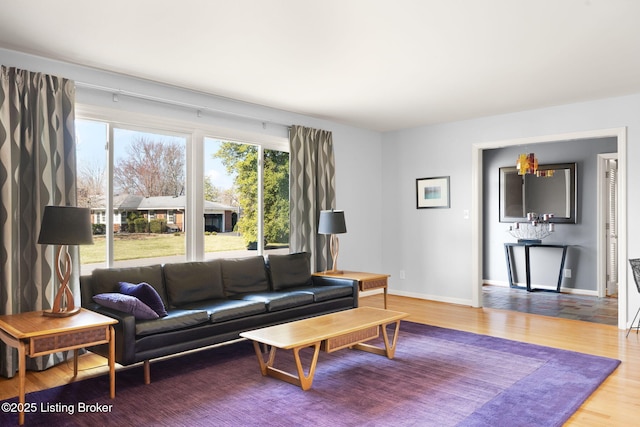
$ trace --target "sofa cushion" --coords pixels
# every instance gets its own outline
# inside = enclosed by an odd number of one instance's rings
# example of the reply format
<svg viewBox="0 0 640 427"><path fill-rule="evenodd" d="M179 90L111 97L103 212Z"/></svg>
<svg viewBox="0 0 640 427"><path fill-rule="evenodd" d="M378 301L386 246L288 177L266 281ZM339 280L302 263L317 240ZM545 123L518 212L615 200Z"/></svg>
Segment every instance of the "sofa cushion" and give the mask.
<svg viewBox="0 0 640 427"><path fill-rule="evenodd" d="M210 322L213 323L241 318L263 313L267 311L266 303L259 301L243 300L231 299L219 299L213 300L203 301L186 305L181 308L206 310L209 315Z"/></svg>
<svg viewBox="0 0 640 427"><path fill-rule="evenodd" d="M267 311L272 312L313 303L314 299L312 294L304 292L286 292L275 292L253 293L241 296L240 297L241 299L251 301L259 301L264 303L267 307Z"/></svg>
<svg viewBox="0 0 640 427"><path fill-rule="evenodd" d="M119 282L119 292L126 295L132 296L137 298L157 313L159 317L163 317L167 315L167 311L161 298L156 290L152 286L145 282L134 284L126 282Z"/></svg>
<svg viewBox="0 0 640 427"><path fill-rule="evenodd" d="M276 255L270 254L267 258L267 265L271 280L272 289L276 291L294 287L298 287L304 285L311 285L311 254L306 252L283 255Z"/></svg>
<svg viewBox="0 0 640 427"><path fill-rule="evenodd" d="M211 261L164 264L164 274L168 300L172 307L179 307L190 303L204 300L225 298L222 282L222 273L220 260L213 260Z"/></svg>
<svg viewBox="0 0 640 427"><path fill-rule="evenodd" d="M326 286L316 286L292 288L292 290L313 294L314 302L319 302L344 297L353 296L354 289L352 285L330 285Z"/></svg>
<svg viewBox="0 0 640 427"><path fill-rule="evenodd" d="M148 306L138 299L138 298L120 293L103 293L92 296L94 301L104 307L113 309L131 314L137 319L146 320L159 318L158 314Z"/></svg>
<svg viewBox="0 0 640 427"><path fill-rule="evenodd" d="M269 292L269 284L264 259L261 255L252 257L235 259L221 259L224 292L226 296L230 297L243 294L258 292Z"/></svg>
<svg viewBox="0 0 640 427"><path fill-rule="evenodd" d="M209 316L205 310L191 310L173 309L168 311L168 315L164 317L151 320L136 322L136 336L146 336L161 333L174 331L187 328L209 322Z"/></svg>
<svg viewBox="0 0 640 427"><path fill-rule="evenodd" d="M92 295L109 292L118 292L119 282L139 283L144 282L148 283L157 291L166 308L167 304L163 280L162 266L158 264L149 266L119 268L97 269L93 270L91 280L91 287Z"/></svg>

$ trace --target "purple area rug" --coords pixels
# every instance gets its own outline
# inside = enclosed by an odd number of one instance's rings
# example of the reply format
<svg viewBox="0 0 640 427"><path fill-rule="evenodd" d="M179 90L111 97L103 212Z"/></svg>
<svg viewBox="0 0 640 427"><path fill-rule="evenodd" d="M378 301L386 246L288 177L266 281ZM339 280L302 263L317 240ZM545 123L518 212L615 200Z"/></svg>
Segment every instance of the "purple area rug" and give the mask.
<svg viewBox="0 0 640 427"><path fill-rule="evenodd" d="M343 350L329 354L321 352L312 388L307 391L274 378L261 376L251 343L243 341L153 363L151 367L152 384L144 386L141 366L117 372L115 400L108 399L108 379L106 375L27 395L27 403L34 412L26 414L26 425L112 426L133 425L177 426L526 426L561 426L621 362L617 360L403 321L394 360L357 350ZM291 352L277 351L276 366L293 372ZM17 413L6 413L4 404L0 416L0 425L17 424ZM16 403L15 398L1 403Z"/></svg>

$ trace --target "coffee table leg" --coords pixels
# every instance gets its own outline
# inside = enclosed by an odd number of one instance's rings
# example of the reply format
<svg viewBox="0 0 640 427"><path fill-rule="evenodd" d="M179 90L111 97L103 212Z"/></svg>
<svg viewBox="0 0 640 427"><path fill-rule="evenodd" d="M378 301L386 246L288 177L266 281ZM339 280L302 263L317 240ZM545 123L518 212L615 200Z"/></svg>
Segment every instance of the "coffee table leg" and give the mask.
<svg viewBox="0 0 640 427"><path fill-rule="evenodd" d="M277 348L272 345L270 349L268 359L266 360L258 342L253 340L254 349L258 358L261 372L263 376L270 376L295 385L299 386L304 390L310 389L312 384L317 364L320 348L320 341L310 345L293 348L294 359L296 364L297 376L274 367L275 356ZM303 349L308 347L313 347L313 354L309 369L307 374L305 374L299 352Z"/></svg>
<svg viewBox="0 0 640 427"><path fill-rule="evenodd" d="M314 343L314 352L309 370L307 375L305 375L300 358L299 353L300 350L306 347L298 347L293 349L298 375L300 385L303 390L307 390L311 388L319 354L320 346L320 342Z"/></svg>
<svg viewBox="0 0 640 427"><path fill-rule="evenodd" d="M395 352L399 332L400 320L395 322L395 330L391 341L387 331L386 325L380 325L382 331L385 347L383 348L378 347L368 344L364 343L360 343L353 346L354 349L356 349L388 357L389 359L393 359Z"/></svg>
<svg viewBox="0 0 640 427"><path fill-rule="evenodd" d="M268 367L272 367L274 363L276 351L276 347L271 346L268 359L265 361L264 355L261 346L262 344L257 341L253 341L254 350L257 356L261 372L263 376L268 375ZM265 345L266 348L270 347Z"/></svg>

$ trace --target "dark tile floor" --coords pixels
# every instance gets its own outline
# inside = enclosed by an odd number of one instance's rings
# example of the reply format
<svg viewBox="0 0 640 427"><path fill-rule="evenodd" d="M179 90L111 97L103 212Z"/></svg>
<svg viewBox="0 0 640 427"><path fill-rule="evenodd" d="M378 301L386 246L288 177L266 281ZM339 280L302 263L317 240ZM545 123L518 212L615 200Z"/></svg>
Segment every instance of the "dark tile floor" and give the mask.
<svg viewBox="0 0 640 427"><path fill-rule="evenodd" d="M601 298L589 296L550 292L528 292L523 289L515 289L498 286L483 286L483 307L509 310L584 321L612 325L617 325L618 317L618 298Z"/></svg>

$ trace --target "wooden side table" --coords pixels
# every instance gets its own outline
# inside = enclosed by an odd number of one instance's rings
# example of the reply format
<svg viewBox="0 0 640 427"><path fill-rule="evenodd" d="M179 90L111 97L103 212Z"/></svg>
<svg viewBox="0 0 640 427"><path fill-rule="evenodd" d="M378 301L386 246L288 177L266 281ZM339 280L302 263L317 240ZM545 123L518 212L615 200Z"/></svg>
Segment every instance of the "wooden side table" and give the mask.
<svg viewBox="0 0 640 427"><path fill-rule="evenodd" d="M35 357L63 351L74 350L74 376L77 376L78 364L78 349L95 345L109 343L109 350L110 398L115 398L115 333L113 327L117 320L82 308L79 313L73 316L60 318L43 316L42 311L0 316L0 339L8 345L17 349L19 357L19 408L23 409L19 413L19 425L24 424L25 385L26 367L26 356Z"/></svg>
<svg viewBox="0 0 640 427"><path fill-rule="evenodd" d="M321 276L325 276L342 278L346 278L352 280L357 280L359 285L359 292L377 289L383 289L384 299L384 308L387 309L387 282L390 275L373 273L349 271L344 270L340 273L322 272L315 273L314 275Z"/></svg>

